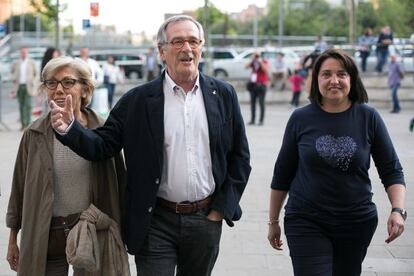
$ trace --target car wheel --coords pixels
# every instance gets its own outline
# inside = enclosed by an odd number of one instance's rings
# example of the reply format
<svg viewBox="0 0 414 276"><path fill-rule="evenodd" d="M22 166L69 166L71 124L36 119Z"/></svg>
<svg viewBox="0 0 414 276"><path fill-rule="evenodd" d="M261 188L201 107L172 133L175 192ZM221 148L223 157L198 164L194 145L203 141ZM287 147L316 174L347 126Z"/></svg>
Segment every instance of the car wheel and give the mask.
<svg viewBox="0 0 414 276"><path fill-rule="evenodd" d="M214 70L214 76L219 79L223 80L227 80L228 76L228 75L226 71L222 69L218 69Z"/></svg>

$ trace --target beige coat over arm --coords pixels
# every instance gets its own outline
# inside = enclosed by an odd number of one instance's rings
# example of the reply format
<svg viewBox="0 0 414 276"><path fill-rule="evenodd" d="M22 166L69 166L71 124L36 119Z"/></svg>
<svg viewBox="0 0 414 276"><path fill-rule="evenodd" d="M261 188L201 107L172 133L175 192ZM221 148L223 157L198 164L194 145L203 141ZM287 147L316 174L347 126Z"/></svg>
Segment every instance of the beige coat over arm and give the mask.
<svg viewBox="0 0 414 276"><path fill-rule="evenodd" d="M50 124L50 113L36 121L24 132L19 148L14 170L11 193L6 218L7 227L14 229L21 229L19 267L19 276L45 275L45 270L50 222L52 217L53 191L53 138L54 134ZM126 184L126 177L123 159L120 154L118 157L97 162L93 162L92 183L90 188L91 194L91 202L121 225L121 211L120 204L124 202L123 197ZM103 123L92 110L84 109L88 122L88 128L95 128Z"/></svg>

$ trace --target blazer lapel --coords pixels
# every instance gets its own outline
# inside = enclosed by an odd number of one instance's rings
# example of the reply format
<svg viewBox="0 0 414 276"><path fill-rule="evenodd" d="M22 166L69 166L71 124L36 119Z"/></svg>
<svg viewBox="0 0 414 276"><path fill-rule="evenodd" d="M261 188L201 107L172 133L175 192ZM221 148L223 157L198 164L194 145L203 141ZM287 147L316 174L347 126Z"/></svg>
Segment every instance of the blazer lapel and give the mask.
<svg viewBox="0 0 414 276"><path fill-rule="evenodd" d="M214 156L214 150L217 143L218 137L218 131L220 128L220 123L219 100L219 95L216 88L211 80L206 76L201 73L200 72L200 76L199 80L204 100L205 107L207 118L209 130L210 150L212 160Z"/></svg>
<svg viewBox="0 0 414 276"><path fill-rule="evenodd" d="M163 146L164 138L164 101L163 84L163 80L164 76L163 75L153 82L153 85L148 87L151 91L146 100L147 116L149 124L149 128L155 145L158 158L160 162L160 167L162 167Z"/></svg>

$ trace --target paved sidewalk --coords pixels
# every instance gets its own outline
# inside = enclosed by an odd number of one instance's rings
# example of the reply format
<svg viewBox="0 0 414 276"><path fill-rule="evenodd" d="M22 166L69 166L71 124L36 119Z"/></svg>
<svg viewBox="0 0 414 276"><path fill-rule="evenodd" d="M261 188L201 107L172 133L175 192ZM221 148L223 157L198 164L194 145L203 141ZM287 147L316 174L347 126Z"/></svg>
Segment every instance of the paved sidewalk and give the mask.
<svg viewBox="0 0 414 276"><path fill-rule="evenodd" d="M267 220L269 189L275 158L280 147L285 125L291 112L285 100L282 104L267 105L265 126L248 126L247 131L250 145L252 170L251 176L241 203L244 212L241 221L237 222L234 228L224 226L220 254L212 276L254 276L281 275L286 276L293 275L287 245L282 252L274 251L267 243ZM389 245L385 245L386 231L386 222L390 209L389 202L377 175L374 164L371 173L371 177L373 184L374 198L379 210L379 225L368 252L367 257L363 265L363 276L403 276L414 275L414 195L411 187L414 182L414 133L408 132L408 122L414 115L414 101L402 102L402 112L398 114L389 114L387 105L379 101L374 101L374 106L378 107L386 123L404 168L408 190L407 202L408 216L405 232L401 237ZM14 162L21 135L16 113L4 115L3 120L13 129L8 132L0 131L0 186L2 194L0 198L0 226L0 276L8 276L15 275L9 270L6 258L8 235L8 230L5 226L5 213L7 206ZM249 108L247 104L242 104L242 111L246 122L249 118ZM133 259L130 258L132 275L136 275ZM240 98L248 96L241 93ZM375 91L371 93L382 93L382 91Z"/></svg>

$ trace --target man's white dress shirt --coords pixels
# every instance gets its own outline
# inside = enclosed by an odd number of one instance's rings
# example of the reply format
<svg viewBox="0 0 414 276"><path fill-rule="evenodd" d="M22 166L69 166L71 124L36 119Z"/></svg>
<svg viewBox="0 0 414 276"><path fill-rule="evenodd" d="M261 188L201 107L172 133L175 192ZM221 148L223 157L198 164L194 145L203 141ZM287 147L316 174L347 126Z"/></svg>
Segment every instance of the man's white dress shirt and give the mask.
<svg viewBox="0 0 414 276"><path fill-rule="evenodd" d="M164 147L163 152L164 156L163 169L160 187L157 195L162 198L174 202L190 201L191 202L201 200L207 197L213 193L215 188L215 183L213 179L208 125L204 101L198 77L194 86L187 94L182 88L176 85L166 72L163 87L165 99L164 110Z"/></svg>

